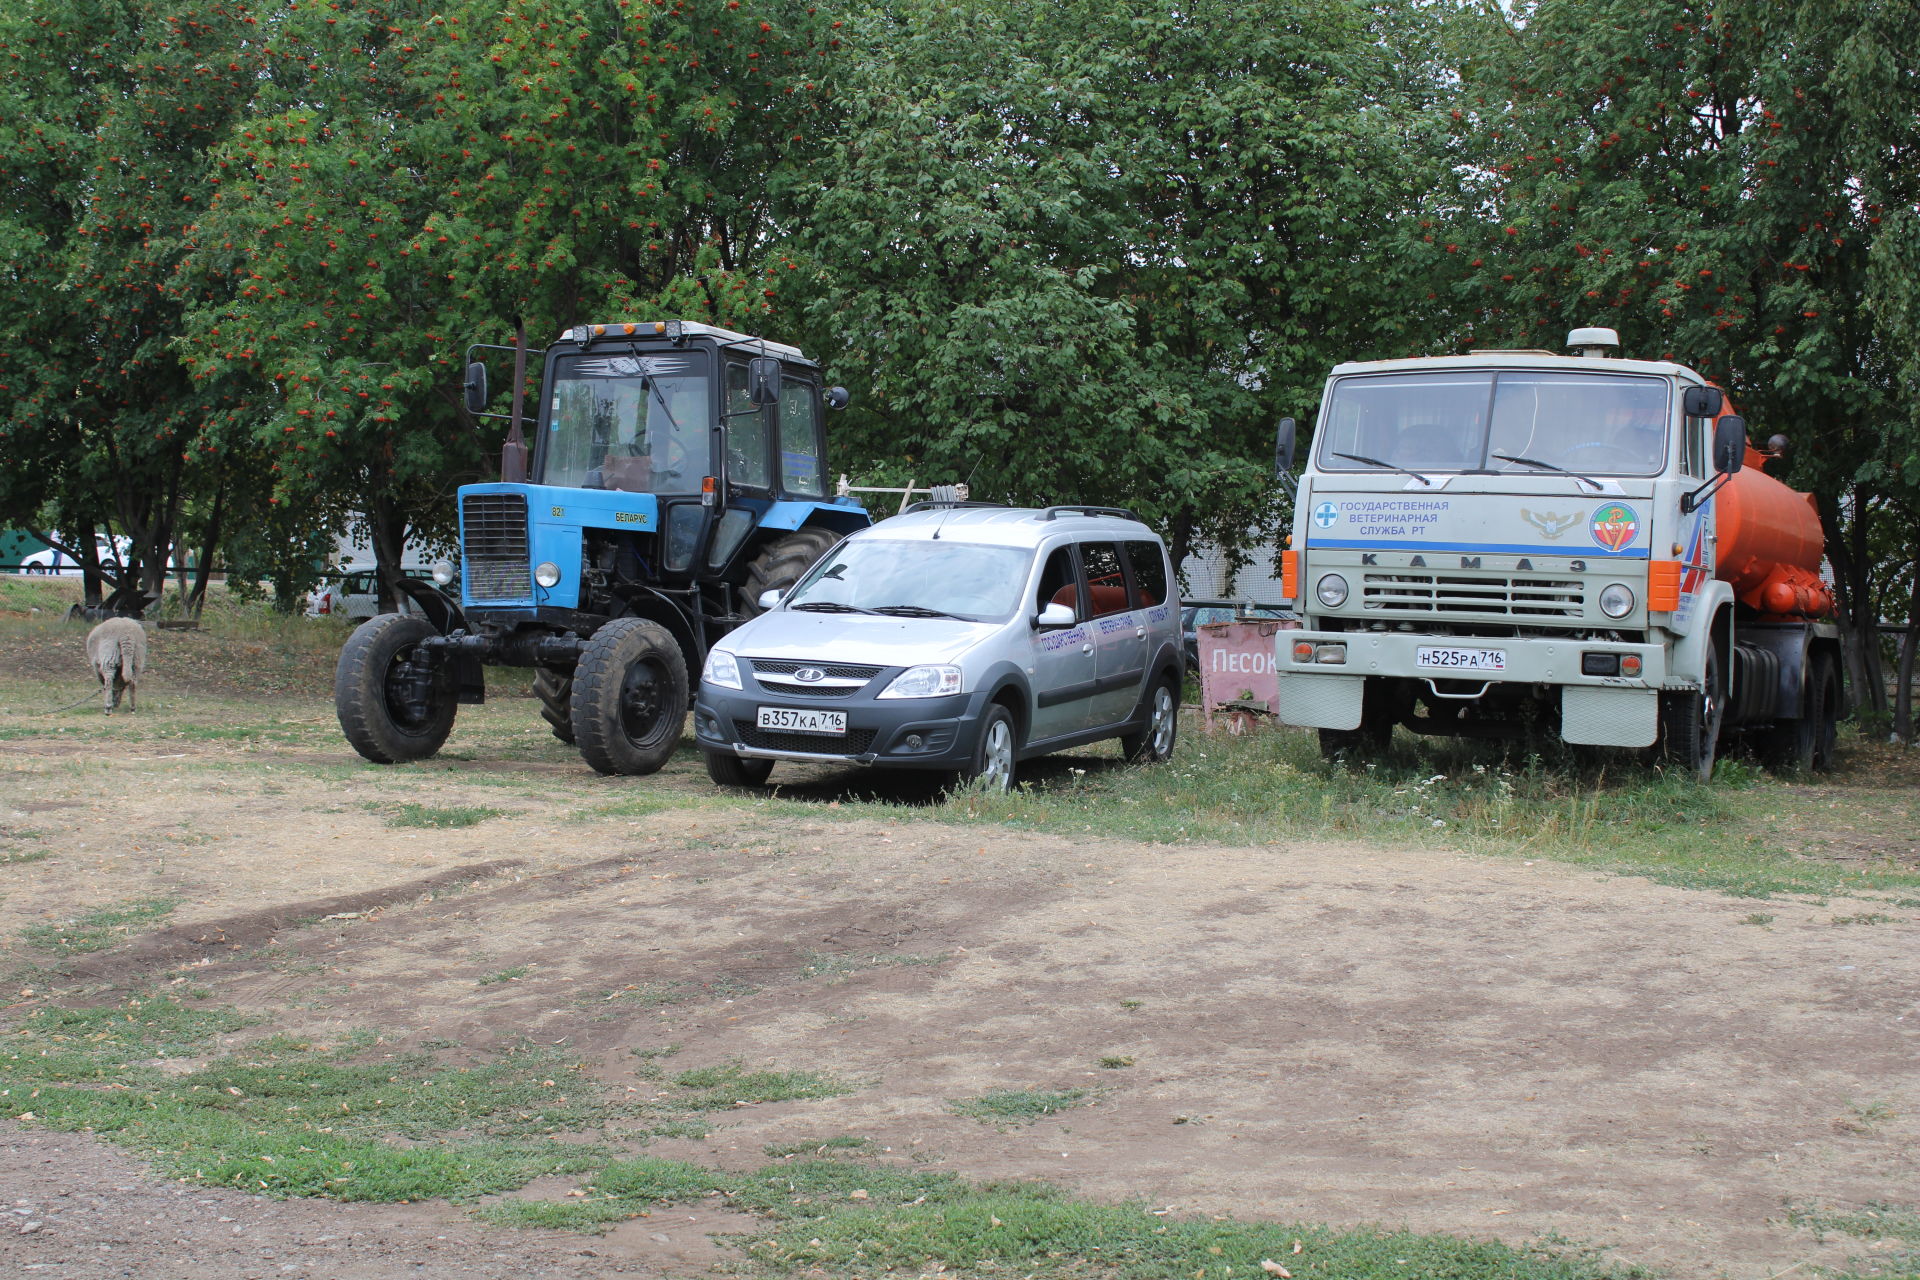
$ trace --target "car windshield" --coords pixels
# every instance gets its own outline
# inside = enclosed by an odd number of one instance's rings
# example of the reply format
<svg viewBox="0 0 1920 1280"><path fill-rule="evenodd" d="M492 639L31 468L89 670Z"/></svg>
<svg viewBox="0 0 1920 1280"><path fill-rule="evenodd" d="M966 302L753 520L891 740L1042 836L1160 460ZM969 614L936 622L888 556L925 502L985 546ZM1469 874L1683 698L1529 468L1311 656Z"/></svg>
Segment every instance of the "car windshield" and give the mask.
<svg viewBox="0 0 1920 1280"><path fill-rule="evenodd" d="M1415 474L1473 472L1638 476L1658 474L1666 462L1670 394L1667 379L1644 375L1513 370L1487 372L1458 370L1347 377L1338 382L1317 438L1321 471L1396 471Z"/></svg>
<svg viewBox="0 0 1920 1280"><path fill-rule="evenodd" d="M1023 593L1032 555L1027 549L946 541L857 538L840 544L795 587L786 600L789 607L830 611L866 611L899 616L948 616L969 621L999 621L1011 616Z"/></svg>
<svg viewBox="0 0 1920 1280"><path fill-rule="evenodd" d="M557 486L673 494L698 492L706 469L706 437L712 412L705 357L697 353L672 353L658 356L586 354L563 358L556 369L546 421L547 437L541 482Z"/></svg>

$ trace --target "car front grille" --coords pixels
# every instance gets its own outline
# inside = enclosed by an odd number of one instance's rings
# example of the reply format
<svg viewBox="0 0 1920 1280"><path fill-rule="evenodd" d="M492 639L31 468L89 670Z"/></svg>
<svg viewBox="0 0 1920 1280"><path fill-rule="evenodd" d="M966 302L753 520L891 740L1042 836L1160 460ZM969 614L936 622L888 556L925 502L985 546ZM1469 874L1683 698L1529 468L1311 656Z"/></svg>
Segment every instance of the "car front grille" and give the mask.
<svg viewBox="0 0 1920 1280"><path fill-rule="evenodd" d="M854 729L843 735L817 735L765 730L750 722L736 719L733 723L736 741L757 749L818 754L853 755L864 753L870 746L875 734L873 729Z"/></svg>
<svg viewBox="0 0 1920 1280"><path fill-rule="evenodd" d="M526 495L514 493L471 494L462 501L463 575L470 600L527 600L532 594Z"/></svg>
<svg viewBox="0 0 1920 1280"><path fill-rule="evenodd" d="M884 668L879 666L827 663L817 663L795 660L751 659L752 668L756 675L790 675L805 667L815 667L828 677L870 680Z"/></svg>
<svg viewBox="0 0 1920 1280"><path fill-rule="evenodd" d="M837 663L814 663L796 660L750 659L751 666L761 687L780 696L825 699L849 697L858 692L884 668L877 666ZM802 669L816 671L820 674L804 682L793 677Z"/></svg>
<svg viewBox="0 0 1920 1280"><path fill-rule="evenodd" d="M1584 616L1584 584L1582 580L1524 576L1404 573L1367 573L1363 579L1362 606L1369 611L1408 615L1427 614L1473 614L1517 618L1580 618Z"/></svg>

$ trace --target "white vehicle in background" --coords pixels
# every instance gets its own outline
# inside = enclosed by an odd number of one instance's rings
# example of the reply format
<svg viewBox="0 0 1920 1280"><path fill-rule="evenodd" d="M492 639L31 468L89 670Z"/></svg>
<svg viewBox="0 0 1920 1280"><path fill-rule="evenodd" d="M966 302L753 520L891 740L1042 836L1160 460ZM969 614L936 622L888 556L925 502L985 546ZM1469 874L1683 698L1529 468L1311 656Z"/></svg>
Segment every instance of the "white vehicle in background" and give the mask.
<svg viewBox="0 0 1920 1280"><path fill-rule="evenodd" d="M341 577L321 583L308 595L307 617L331 616L358 622L374 617L380 612L376 574L372 565L342 565ZM402 569L403 576L432 581L444 589L455 581L451 563L443 561L431 568L416 566ZM413 615L421 613L419 607L410 597L400 595L396 612Z"/></svg>
<svg viewBox="0 0 1920 1280"><path fill-rule="evenodd" d="M23 557L20 562L19 572L30 574L61 575L79 575L82 571L80 563L64 552L50 547ZM110 541L96 537L95 548L97 558L104 567L116 568L123 563L131 548L130 540L121 536Z"/></svg>

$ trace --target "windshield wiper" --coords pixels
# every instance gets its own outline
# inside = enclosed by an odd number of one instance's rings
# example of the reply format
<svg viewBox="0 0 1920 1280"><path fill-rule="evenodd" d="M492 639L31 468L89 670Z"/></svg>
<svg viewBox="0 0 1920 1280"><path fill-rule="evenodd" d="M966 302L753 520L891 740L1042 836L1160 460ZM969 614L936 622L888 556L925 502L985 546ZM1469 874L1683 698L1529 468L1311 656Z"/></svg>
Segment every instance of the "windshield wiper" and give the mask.
<svg viewBox="0 0 1920 1280"><path fill-rule="evenodd" d="M1413 478L1430 487L1434 484L1428 477L1411 469L1388 462L1364 456L1333 451L1333 456L1358 462L1368 465L1390 470Z"/></svg>
<svg viewBox="0 0 1920 1280"><path fill-rule="evenodd" d="M869 612L885 615L909 617L938 618L956 618L956 615L943 611L922 606L901 604L875 607Z"/></svg>
<svg viewBox="0 0 1920 1280"><path fill-rule="evenodd" d="M821 601L806 601L789 606L796 610L844 613L868 613L872 611L839 602Z"/></svg>
<svg viewBox="0 0 1920 1280"><path fill-rule="evenodd" d="M1597 491L1603 490L1604 486L1594 479L1552 463L1527 457L1494 453L1490 456L1506 461L1534 467L1568 475L1585 483Z"/></svg>

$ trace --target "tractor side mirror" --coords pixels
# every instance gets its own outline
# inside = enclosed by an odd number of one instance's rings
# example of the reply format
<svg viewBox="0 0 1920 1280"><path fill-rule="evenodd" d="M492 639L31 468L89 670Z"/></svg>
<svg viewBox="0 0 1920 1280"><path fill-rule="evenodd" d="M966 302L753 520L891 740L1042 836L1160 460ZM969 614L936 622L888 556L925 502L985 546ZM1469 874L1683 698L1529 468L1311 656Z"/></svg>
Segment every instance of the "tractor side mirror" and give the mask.
<svg viewBox="0 0 1920 1280"><path fill-rule="evenodd" d="M1289 475L1293 469L1296 445L1297 422L1291 417L1284 417L1279 422L1276 435L1275 462L1275 472L1276 480Z"/></svg>
<svg viewBox="0 0 1920 1280"><path fill-rule="evenodd" d="M465 405L469 412L476 415L484 412L489 399L487 367L483 362L475 361L467 366L464 379L464 393Z"/></svg>
<svg viewBox="0 0 1920 1280"><path fill-rule="evenodd" d="M1683 393L1683 411L1686 416L1698 418L1712 418L1719 414L1724 405L1724 396L1719 388L1707 386L1688 386Z"/></svg>
<svg viewBox="0 0 1920 1280"><path fill-rule="evenodd" d="M1727 415L1719 419L1716 425L1713 446L1713 459L1716 472L1726 474L1734 473L1742 469L1747 445L1746 422L1739 415Z"/></svg>
<svg viewBox="0 0 1920 1280"><path fill-rule="evenodd" d="M826 389L823 394L823 399L827 409L836 410L844 409L850 401L850 395L846 388L839 386L834 386Z"/></svg>
<svg viewBox="0 0 1920 1280"><path fill-rule="evenodd" d="M760 407L777 402L781 383L781 362L775 357L755 357L748 362L748 380L749 402L753 407Z"/></svg>
<svg viewBox="0 0 1920 1280"><path fill-rule="evenodd" d="M1077 620L1074 609L1070 606L1062 603L1050 602L1039 611L1034 620L1035 629L1054 629L1074 626Z"/></svg>

